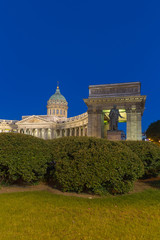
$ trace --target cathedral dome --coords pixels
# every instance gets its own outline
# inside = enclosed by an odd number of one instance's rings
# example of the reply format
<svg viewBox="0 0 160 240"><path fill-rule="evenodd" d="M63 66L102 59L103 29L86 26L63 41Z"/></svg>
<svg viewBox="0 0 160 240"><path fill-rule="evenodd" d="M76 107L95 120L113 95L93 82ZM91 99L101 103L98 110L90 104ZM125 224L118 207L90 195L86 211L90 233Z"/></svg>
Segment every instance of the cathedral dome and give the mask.
<svg viewBox="0 0 160 240"><path fill-rule="evenodd" d="M47 115L57 116L58 117L64 117L66 118L67 116L68 104L65 98L60 92L59 86L57 86L56 92L51 96L47 103Z"/></svg>
<svg viewBox="0 0 160 240"><path fill-rule="evenodd" d="M55 94L52 95L49 100L50 103L66 103L67 105L67 102L65 98L60 92L60 90L58 86L57 87Z"/></svg>

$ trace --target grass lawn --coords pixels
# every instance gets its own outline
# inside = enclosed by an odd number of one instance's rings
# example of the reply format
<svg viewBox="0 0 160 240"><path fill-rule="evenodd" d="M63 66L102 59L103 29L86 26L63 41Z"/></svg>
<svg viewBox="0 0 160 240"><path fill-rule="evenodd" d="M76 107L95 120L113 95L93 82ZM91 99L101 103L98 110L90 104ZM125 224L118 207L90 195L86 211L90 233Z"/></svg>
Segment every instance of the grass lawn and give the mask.
<svg viewBox="0 0 160 240"><path fill-rule="evenodd" d="M156 189L148 189L143 192L134 194L114 197L110 196L102 198L90 199L57 195L55 195L46 191L34 192L25 192L1 194L0 197L0 240L19 240L23 239L32 240L91 240L137 240L141 239L148 240L156 240L160 239L160 190Z"/></svg>

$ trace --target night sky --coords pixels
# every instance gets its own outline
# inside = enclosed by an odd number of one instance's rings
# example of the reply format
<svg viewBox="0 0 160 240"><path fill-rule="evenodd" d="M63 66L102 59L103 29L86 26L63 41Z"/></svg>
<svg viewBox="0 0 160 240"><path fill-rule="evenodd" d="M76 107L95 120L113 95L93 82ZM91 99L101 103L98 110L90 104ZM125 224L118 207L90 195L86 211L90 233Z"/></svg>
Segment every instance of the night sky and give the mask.
<svg viewBox="0 0 160 240"><path fill-rule="evenodd" d="M143 131L146 130L150 123L160 119L160 103L159 99L160 91L160 1L136 0L132 1L84 0L48 0L44 1L38 0L0 0L0 86L1 90L0 95L0 119L15 119L20 120L22 115L46 115L46 110L47 100L55 91L57 85L57 81L59 81L61 93L65 96L69 105L68 113L69 117L81 114L88 109L82 99L87 98L89 93L88 88L89 85L104 84L141 81L141 95L147 95L146 108L142 120Z"/></svg>

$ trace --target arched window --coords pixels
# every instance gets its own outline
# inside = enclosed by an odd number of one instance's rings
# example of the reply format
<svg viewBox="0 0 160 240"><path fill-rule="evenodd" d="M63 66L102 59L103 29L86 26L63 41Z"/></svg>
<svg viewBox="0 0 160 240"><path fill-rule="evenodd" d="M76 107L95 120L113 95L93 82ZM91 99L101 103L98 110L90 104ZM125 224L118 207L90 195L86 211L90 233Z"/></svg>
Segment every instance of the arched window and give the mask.
<svg viewBox="0 0 160 240"><path fill-rule="evenodd" d="M57 109L56 113L59 114L59 110Z"/></svg>
<svg viewBox="0 0 160 240"><path fill-rule="evenodd" d="M62 110L60 110L60 114L62 115Z"/></svg>
<svg viewBox="0 0 160 240"><path fill-rule="evenodd" d="M55 115L55 109L53 109L53 115Z"/></svg>

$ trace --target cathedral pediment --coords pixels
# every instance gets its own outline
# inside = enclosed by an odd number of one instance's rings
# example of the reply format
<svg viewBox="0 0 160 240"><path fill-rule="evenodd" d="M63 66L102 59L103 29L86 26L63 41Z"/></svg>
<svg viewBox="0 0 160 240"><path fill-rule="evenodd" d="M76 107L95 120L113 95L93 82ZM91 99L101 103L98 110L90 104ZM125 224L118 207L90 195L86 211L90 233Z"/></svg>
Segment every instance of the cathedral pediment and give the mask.
<svg viewBox="0 0 160 240"><path fill-rule="evenodd" d="M31 123L40 123L45 122L41 120L36 118L32 118L34 119L30 119L26 122Z"/></svg>
<svg viewBox="0 0 160 240"><path fill-rule="evenodd" d="M33 116L26 117L20 121L16 123L19 124L35 124L33 123L37 124L35 123L40 124L48 123L51 122L47 119L43 119L42 117L36 116L33 115Z"/></svg>

